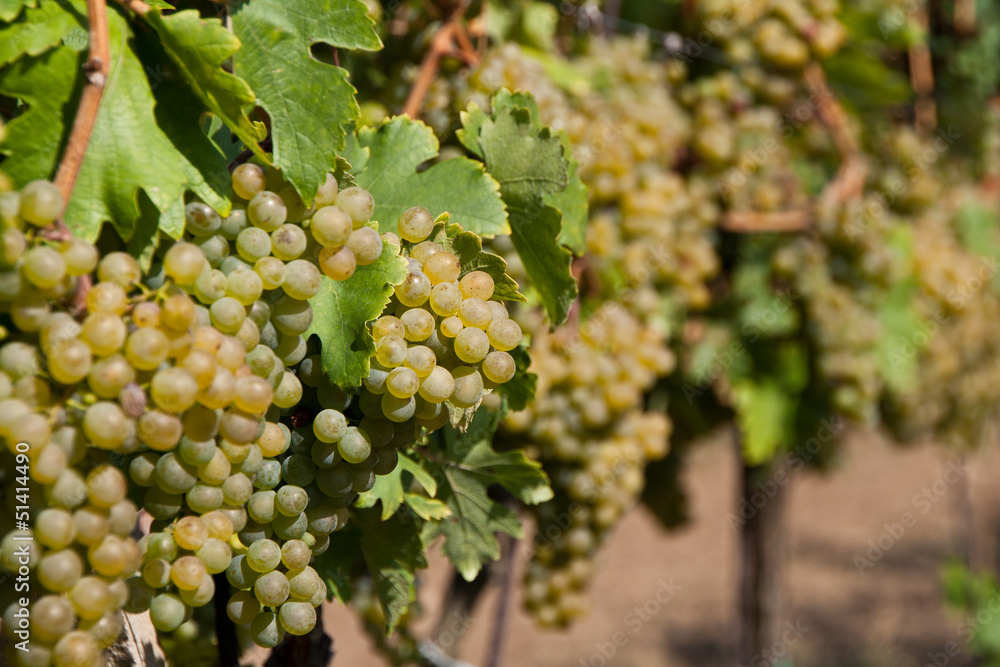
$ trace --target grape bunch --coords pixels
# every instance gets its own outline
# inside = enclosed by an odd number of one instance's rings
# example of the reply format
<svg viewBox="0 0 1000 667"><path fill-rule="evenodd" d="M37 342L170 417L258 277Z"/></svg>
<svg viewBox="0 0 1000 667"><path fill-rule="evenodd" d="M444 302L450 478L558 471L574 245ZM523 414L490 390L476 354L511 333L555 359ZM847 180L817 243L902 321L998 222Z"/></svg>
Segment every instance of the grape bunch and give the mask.
<svg viewBox="0 0 1000 667"><path fill-rule="evenodd" d="M552 332L534 331L531 369L539 378L535 402L523 411L509 414L500 433L521 443L527 437L530 453L543 463L556 492L556 499L532 509L539 523L525 580L525 603L541 626L562 626L587 613L588 601L585 591L592 570L591 563L606 534L636 501L643 488L645 464L667 454L670 423L664 412L644 411L644 393L673 369L674 359L660 330L644 325L622 307L608 305L577 328L566 324Z"/></svg>
<svg viewBox="0 0 1000 667"><path fill-rule="evenodd" d="M435 228L431 214L424 208L412 208L404 213L398 223L399 237L389 242L401 244L408 266L407 276L396 288L384 315L374 322L372 329L376 350L370 371L359 399L361 410L371 419L381 418L396 424L415 422L430 433L448 423L452 412L475 408L489 391L513 378L517 366L510 352L522 342L522 332L518 323L511 319L504 304L496 298L494 278L482 270L464 270L460 258L438 242L428 240Z"/></svg>

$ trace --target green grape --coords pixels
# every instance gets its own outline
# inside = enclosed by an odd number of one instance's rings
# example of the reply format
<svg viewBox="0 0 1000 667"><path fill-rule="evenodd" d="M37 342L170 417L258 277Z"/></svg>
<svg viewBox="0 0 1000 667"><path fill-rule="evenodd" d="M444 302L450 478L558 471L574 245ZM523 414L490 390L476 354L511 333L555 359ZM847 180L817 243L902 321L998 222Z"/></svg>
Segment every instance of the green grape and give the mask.
<svg viewBox="0 0 1000 667"><path fill-rule="evenodd" d="M486 330L489 337L490 343L495 349L506 352L512 350L520 344L522 337L522 332L520 326L514 321L510 319L498 319L493 318Z"/></svg>
<svg viewBox="0 0 1000 667"><path fill-rule="evenodd" d="M234 588L241 589L247 589L252 588L260 574L249 566L246 555L238 555L232 559L226 569L226 577L229 582Z"/></svg>
<svg viewBox="0 0 1000 667"><path fill-rule="evenodd" d="M194 405L199 389L198 382L192 375L182 368L173 367L160 370L155 373L150 384L150 396L161 409L174 413L181 413Z"/></svg>
<svg viewBox="0 0 1000 667"><path fill-rule="evenodd" d="M271 239L267 232L262 229L255 227L247 227L239 233L236 239L236 249L240 257L249 262L256 262L261 259L271 255Z"/></svg>
<svg viewBox="0 0 1000 667"><path fill-rule="evenodd" d="M460 279L459 285L463 295L466 299L477 298L486 301L492 297L494 292L494 280L490 275L482 271L471 271Z"/></svg>
<svg viewBox="0 0 1000 667"><path fill-rule="evenodd" d="M345 245L353 230L353 223L349 215L335 206L326 206L325 208L321 208L313 215L310 225L311 232L315 240L324 247L338 249Z"/></svg>
<svg viewBox="0 0 1000 667"><path fill-rule="evenodd" d="M420 207L413 207L403 212L398 221L397 228L401 237L405 240L413 243L417 243L427 238L433 230L434 222L433 216L426 208Z"/></svg>
<svg viewBox="0 0 1000 667"><path fill-rule="evenodd" d="M292 408L298 404L301 400L303 395L303 389L299 379L292 373L286 372L282 374L278 387L274 391L273 404L280 408Z"/></svg>
<svg viewBox="0 0 1000 667"><path fill-rule="evenodd" d="M253 640L257 645L266 648L272 648L276 646L283 640L285 632L281 626L275 613L265 611L261 611L252 620L250 624L250 633Z"/></svg>
<svg viewBox="0 0 1000 667"><path fill-rule="evenodd" d="M108 522L110 531L122 537L126 537L130 536L138 520L138 509L132 501L125 499L113 505L109 510Z"/></svg>
<svg viewBox="0 0 1000 667"><path fill-rule="evenodd" d="M293 260L299 257L305 252L307 244L307 236L300 226L293 224L283 224L271 233L272 256L284 261Z"/></svg>
<svg viewBox="0 0 1000 667"><path fill-rule="evenodd" d="M440 282L432 288L429 298L429 303L434 312L438 315L444 317L448 317L456 314L463 302L463 298L457 282ZM439 256L435 255L431 258Z"/></svg>
<svg viewBox="0 0 1000 667"><path fill-rule="evenodd" d="M405 398L400 398L395 396L390 393L382 394L380 404L381 410L385 417L391 421L399 423L404 422L411 418L415 412L415 401L413 397Z"/></svg>
<svg viewBox="0 0 1000 667"><path fill-rule="evenodd" d="M230 247L228 241L220 235L209 236L199 239L195 239L195 243L199 248L212 269L218 269L224 261L228 258L230 251ZM195 282L197 286L197 279Z"/></svg>
<svg viewBox="0 0 1000 667"><path fill-rule="evenodd" d="M408 307L418 307L424 304L428 300L431 290L431 285L426 275L421 272L415 272L411 271L407 275L403 282L395 286L395 295L399 302Z"/></svg>
<svg viewBox="0 0 1000 667"><path fill-rule="evenodd" d="M56 667L92 667L99 660L103 661L100 647L96 639L90 634L82 630L75 630L64 635L53 647L51 656L52 664Z"/></svg>
<svg viewBox="0 0 1000 667"><path fill-rule="evenodd" d="M239 330L246 318L246 311L245 306L236 299L227 295L211 304L210 311L212 325L224 333L234 333Z"/></svg>
<svg viewBox="0 0 1000 667"><path fill-rule="evenodd" d="M250 545L247 555L247 564L255 571L261 573L271 572L281 563L281 550L277 543L268 539L263 540L259 540ZM274 496L273 492L265 492L270 495L272 506Z"/></svg>
<svg viewBox="0 0 1000 667"><path fill-rule="evenodd" d="M351 233L346 243L346 247L350 249L354 255L357 265L362 266L371 264L378 260L382 253L383 245L382 240L377 231L369 227L361 227Z"/></svg>
<svg viewBox="0 0 1000 667"><path fill-rule="evenodd" d="M428 376L422 380L418 393L425 400L434 403L439 403L448 400L455 391L455 380L451 372L440 366L435 366Z"/></svg>
<svg viewBox="0 0 1000 667"><path fill-rule="evenodd" d="M109 450L115 450L121 447L133 429L132 425L117 404L105 401L101 401L89 406L84 414L82 426L84 433L91 444L99 448Z"/></svg>
<svg viewBox="0 0 1000 667"><path fill-rule="evenodd" d="M322 589L325 594L325 584L322 579L312 567L306 566L299 570L289 570L287 577L289 588L289 599L296 601L306 601L311 600L318 590Z"/></svg>
<svg viewBox="0 0 1000 667"><path fill-rule="evenodd" d="M201 607L212 601L215 591L215 586L211 574L205 574L197 588L193 590L179 590L179 596L186 605L194 608Z"/></svg>
<svg viewBox="0 0 1000 667"><path fill-rule="evenodd" d="M452 374L455 384L455 388L450 398L451 403L460 408L472 407L482 398L484 386L482 377L477 369L467 366L461 366L453 369Z"/></svg>
<svg viewBox="0 0 1000 667"><path fill-rule="evenodd" d="M318 258L321 271L325 275L333 280L340 281L350 278L356 272L357 261L353 251L349 248L345 246L339 249L327 248L321 250Z"/></svg>
<svg viewBox="0 0 1000 667"><path fill-rule="evenodd" d="M332 497L336 497L345 495L351 492L352 480L352 472L346 467L341 465L328 468L322 468L317 471L316 480L316 484L325 495Z"/></svg>
<svg viewBox="0 0 1000 667"><path fill-rule="evenodd" d="M398 336L390 335L382 337L376 341L376 359L378 363L387 368L394 368L401 365L405 360L407 349L406 341Z"/></svg>
<svg viewBox="0 0 1000 667"><path fill-rule="evenodd" d="M279 258L269 256L258 259L254 264L253 269L260 279L263 288L267 290L279 289L285 280L285 265Z"/></svg>
<svg viewBox="0 0 1000 667"><path fill-rule="evenodd" d="M184 503L184 499L183 495L169 493L157 487L152 487L146 491L142 505L144 510L150 514L153 518L160 519L167 519L177 514Z"/></svg>
<svg viewBox="0 0 1000 667"><path fill-rule="evenodd" d="M259 523L271 523L274 519L276 515L275 500L275 491L261 491L253 494L250 498L247 504L247 511L250 518Z"/></svg>
<svg viewBox="0 0 1000 667"><path fill-rule="evenodd" d="M78 553L72 549L64 549L57 551L52 551L39 559L35 572L39 582L44 588L54 593L64 592L71 589L82 577L84 564Z"/></svg>
<svg viewBox="0 0 1000 667"><path fill-rule="evenodd" d="M32 622L32 633L37 640L44 642L54 642L73 630L76 620L75 613L72 606L65 597L53 595L45 595L34 602L30 610Z"/></svg>
<svg viewBox="0 0 1000 667"><path fill-rule="evenodd" d="M284 573L277 571L272 570L260 576L254 584L254 592L257 598L263 606L272 607L280 606L288 598L289 592L289 582ZM280 563L280 550L278 550L278 558Z"/></svg>
<svg viewBox="0 0 1000 667"><path fill-rule="evenodd" d="M240 590L233 594L230 598L227 604L227 614L234 623L243 624L249 624L253 619L261 610L261 605L252 592L245 590Z"/></svg>
<svg viewBox="0 0 1000 667"><path fill-rule="evenodd" d="M222 237L228 241L235 241L241 231L247 227L248 223L245 210L235 208L231 210L230 215L223 219L218 232Z"/></svg>
<svg viewBox="0 0 1000 667"><path fill-rule="evenodd" d="M286 516L296 516L305 510L309 500L307 492L301 487L289 484L278 489L275 500L275 507L277 511Z"/></svg>
<svg viewBox="0 0 1000 667"><path fill-rule="evenodd" d="M256 164L248 163L244 163L233 169L231 177L233 190L241 199L250 200L257 194L265 189L266 185L266 176L264 170Z"/></svg>
<svg viewBox="0 0 1000 667"><path fill-rule="evenodd" d="M21 260L22 274L34 285L43 289L48 289L54 287L63 280L66 274L66 268L63 256L55 249L45 246L35 246L28 251Z"/></svg>
<svg viewBox="0 0 1000 667"><path fill-rule="evenodd" d="M488 327L492 319L492 311L485 301L474 297L470 297L465 299L459 307L457 315L465 327L475 327L484 330Z"/></svg>
<svg viewBox="0 0 1000 667"><path fill-rule="evenodd" d="M282 540L286 540L301 539L306 533L308 526L308 520L304 512L292 516L278 515L273 523L274 534Z"/></svg>
<svg viewBox="0 0 1000 667"><path fill-rule="evenodd" d="M207 260L196 245L184 242L177 242L168 250L163 259L165 273L179 285L190 285L194 283L200 273L207 268Z"/></svg>
<svg viewBox="0 0 1000 667"><path fill-rule="evenodd" d="M287 207L280 197L273 192L264 190L255 194L248 204L247 209L247 215L251 224L260 229L269 233L279 228L286 220L288 213Z"/></svg>
<svg viewBox="0 0 1000 667"><path fill-rule="evenodd" d="M143 278L143 272L140 267L138 261L126 252L113 252L104 256L100 261L97 268L97 278L100 283L113 283L125 289L129 289L140 282Z"/></svg>
<svg viewBox="0 0 1000 667"><path fill-rule="evenodd" d="M126 340L124 353L126 359L136 370L145 371L155 369L166 360L170 350L170 342L167 336L159 329L151 328L143 328L132 332Z"/></svg>
<svg viewBox="0 0 1000 667"><path fill-rule="evenodd" d="M19 214L22 219L38 227L45 227L53 223L62 212L64 201L59 189L53 183L43 180L36 180L28 183L20 191L20 203Z"/></svg>
<svg viewBox="0 0 1000 667"><path fill-rule="evenodd" d="M406 399L412 397L417 393L420 385L420 378L414 370L404 367L399 367L394 369L389 373L385 383L386 389L394 396L401 399Z"/></svg>
<svg viewBox="0 0 1000 667"><path fill-rule="evenodd" d="M34 534L42 545L55 550L64 548L72 544L76 535L76 527L72 514L65 510L56 508L48 508L43 510L35 517L34 526Z"/></svg>
<svg viewBox="0 0 1000 667"><path fill-rule="evenodd" d="M312 557L312 553L309 547L301 540L291 540L282 545L281 549L282 557L282 564L290 570L296 570L307 567Z"/></svg>
<svg viewBox="0 0 1000 667"><path fill-rule="evenodd" d="M99 255L95 246L81 239L73 238L62 242L59 247L59 251L63 259L67 274L73 276L85 275L93 271L97 266Z"/></svg>
<svg viewBox="0 0 1000 667"><path fill-rule="evenodd" d="M86 546L93 546L101 542L110 530L110 523L108 519L108 512L91 506L85 506L75 511L73 517L76 530L76 541Z"/></svg>
<svg viewBox="0 0 1000 667"><path fill-rule="evenodd" d="M92 576L85 576L78 579L73 585L68 594L69 600L80 618L88 620L95 620L99 618L113 606L113 598L106 582L98 577Z"/></svg>
<svg viewBox="0 0 1000 667"><path fill-rule="evenodd" d="M187 608L183 601L178 596L171 593L162 593L155 596L150 603L150 619L155 628L161 632L172 632L184 622L187 612Z"/></svg>
<svg viewBox="0 0 1000 667"><path fill-rule="evenodd" d="M315 626L317 618L315 609L309 602L293 602L295 601L282 604L279 610L279 619L282 627L289 634L299 636L307 634Z"/></svg>
<svg viewBox="0 0 1000 667"><path fill-rule="evenodd" d="M263 378L251 375L238 378L235 382L235 391L233 402L236 407L248 413L262 413L270 406L273 395L273 391Z"/></svg>
<svg viewBox="0 0 1000 667"><path fill-rule="evenodd" d="M127 480L124 474L118 468L109 464L100 464L89 472L86 479L87 496L91 504L100 508L109 508L124 500L127 490Z"/></svg>
<svg viewBox="0 0 1000 667"><path fill-rule="evenodd" d="M141 570L141 575L144 582L152 588L157 589L166 587L170 583L171 563L163 559L152 559L146 561Z"/></svg>
<svg viewBox="0 0 1000 667"><path fill-rule="evenodd" d="M321 441L330 443L339 441L345 434L348 428L344 415L336 410L328 409L322 411L315 416L313 423L313 431L317 439Z"/></svg>
<svg viewBox="0 0 1000 667"><path fill-rule="evenodd" d="M263 461L261 467L256 474L253 481L254 488L263 491L271 490L277 487L281 480L281 463L275 460L269 459Z"/></svg>
<svg viewBox="0 0 1000 667"><path fill-rule="evenodd" d="M285 482L294 486L305 487L312 483L315 478L316 472L316 466L308 455L294 454L285 459L282 463L282 475ZM321 443L314 443L315 446Z"/></svg>
<svg viewBox="0 0 1000 667"><path fill-rule="evenodd" d="M278 331L286 335L297 336L305 332L312 325L313 313L308 302L291 298L287 298L275 304L272 312L271 319Z"/></svg>
<svg viewBox="0 0 1000 667"><path fill-rule="evenodd" d="M293 299L304 301L316 295L322 285L321 274L318 268L308 261L299 259L288 262L285 267L285 277L282 288L287 295Z"/></svg>
<svg viewBox="0 0 1000 667"><path fill-rule="evenodd" d="M252 269L241 267L229 273L226 279L226 295L236 299L242 306L252 306L262 295L264 287L260 276Z"/></svg>
<svg viewBox="0 0 1000 667"><path fill-rule="evenodd" d="M194 591L201 585L202 581L206 574L206 569L204 564L195 556L181 556L172 565L170 574L171 582L180 590Z"/></svg>
<svg viewBox="0 0 1000 667"><path fill-rule="evenodd" d="M195 236L204 237L214 235L221 225L222 221L219 215L209 206L204 203L195 201L188 203L185 207L185 228L187 232Z"/></svg>
<svg viewBox="0 0 1000 667"><path fill-rule="evenodd" d="M448 338L454 338L463 330L464 325L459 317L455 316L450 316L443 319L440 324L440 330L441 334Z"/></svg>
<svg viewBox="0 0 1000 667"><path fill-rule="evenodd" d="M400 320L404 326L405 330L405 339L409 341L419 342L428 339L434 331L435 327L435 318L429 311L419 308L415 308L406 311L400 315Z"/></svg>
<svg viewBox="0 0 1000 667"><path fill-rule="evenodd" d="M353 186L340 191L335 198L335 205L350 216L356 227L369 221L374 211L374 202L372 197L369 192L359 187Z"/></svg>
<svg viewBox="0 0 1000 667"><path fill-rule="evenodd" d="M452 253L442 251L429 256L423 266L423 270L434 287L441 284L453 284L457 288L459 279L461 272L461 263L457 256Z"/></svg>
<svg viewBox="0 0 1000 667"><path fill-rule="evenodd" d="M458 333L454 340L454 348L456 356L462 361L468 363L477 363L485 358L489 351L489 339L486 333L482 329L471 327L467 327Z"/></svg>
<svg viewBox="0 0 1000 667"><path fill-rule="evenodd" d="M195 467L185 463L171 452L163 455L159 458L155 466L154 479L157 486L164 491L171 494L183 494L190 490L198 480L197 471Z"/></svg>
<svg viewBox="0 0 1000 667"><path fill-rule="evenodd" d="M489 381L499 384L505 383L511 379L516 371L516 365L512 356L508 353L504 351L493 351L488 354L483 361L482 366L483 373Z"/></svg>

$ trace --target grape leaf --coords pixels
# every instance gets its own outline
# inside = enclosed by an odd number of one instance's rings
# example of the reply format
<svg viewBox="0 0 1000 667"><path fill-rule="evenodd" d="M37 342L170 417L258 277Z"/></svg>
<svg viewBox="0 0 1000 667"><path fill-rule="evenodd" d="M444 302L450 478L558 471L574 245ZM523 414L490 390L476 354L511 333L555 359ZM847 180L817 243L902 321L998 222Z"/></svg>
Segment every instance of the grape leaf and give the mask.
<svg viewBox="0 0 1000 667"><path fill-rule="evenodd" d="M356 522L350 521L346 527L330 535L330 545L326 551L314 559L312 566L326 583L328 592L327 599L336 599L346 605L353 596L352 574L361 557L361 535Z"/></svg>
<svg viewBox="0 0 1000 667"><path fill-rule="evenodd" d="M85 11L81 14L79 9L65 0L47 0L36 8L27 8L16 21L0 27L0 66L6 65L25 54L35 56L57 45L75 28L80 29L87 24Z"/></svg>
<svg viewBox="0 0 1000 667"><path fill-rule="evenodd" d="M108 12L112 67L90 140L65 217L67 225L76 235L94 241L104 221L111 221L122 239L129 240L140 212L137 199L142 190L162 214L175 211L186 189L210 202L218 197L171 139L186 148L188 142L198 141L201 133L196 124L186 132L168 137L155 121L154 100L144 66L129 46L131 34L124 19L116 12ZM0 77L0 93L27 101L29 110L10 123L10 135L0 148L8 156L3 169L18 183L52 176L63 143L69 131L79 91L82 56L61 45L36 58L23 57ZM178 223L175 214L167 226Z"/></svg>
<svg viewBox="0 0 1000 667"><path fill-rule="evenodd" d="M266 137L266 129L262 123L250 121L243 109L254 102L255 95L246 81L222 69L221 65L240 48L240 41L216 19L202 19L196 10L181 11L165 17L158 10L147 12L143 19L157 32L163 48L178 68L184 79L209 110L225 122L239 139L265 163L270 161L257 142Z"/></svg>
<svg viewBox="0 0 1000 667"><path fill-rule="evenodd" d="M733 380L732 387L738 423L742 437L742 447L745 460L752 465L758 465L768 461L784 446L788 446L792 442L795 402L777 381L769 379L758 381L750 379Z"/></svg>
<svg viewBox="0 0 1000 667"><path fill-rule="evenodd" d="M516 363L516 371L512 379L496 388L497 392L506 397L509 410L516 411L523 410L529 402L533 400L536 392L538 381L538 376L527 371L531 361L526 347L522 345L509 351Z"/></svg>
<svg viewBox="0 0 1000 667"><path fill-rule="evenodd" d="M396 117L377 128L362 128L356 138L349 138L345 157L351 164L357 184L370 192L375 200L374 218L380 222L380 231L396 232L398 217L411 206L424 206L436 217L447 211L453 221L470 231L486 237L511 233L504 205L500 197L498 184L486 173L481 163L464 157L449 159L418 172L417 168L424 162L437 157L439 144L431 129L422 123L405 117Z"/></svg>
<svg viewBox="0 0 1000 667"><path fill-rule="evenodd" d="M22 7L36 7L36 0L0 0L0 21L9 22L15 20L21 11Z"/></svg>
<svg viewBox="0 0 1000 667"><path fill-rule="evenodd" d="M393 244L385 244L380 258L372 264L358 267L354 275L346 281L334 281L324 276L320 292L310 300L314 313L312 325L304 335L307 339L312 335L317 335L322 345L322 368L331 381L344 388L358 387L368 374L370 367L370 358L374 353L374 340L366 327L367 323L379 317L393 292L393 286L402 282L407 273L406 262L399 255L399 247Z"/></svg>
<svg viewBox="0 0 1000 667"><path fill-rule="evenodd" d="M79 62L76 53L67 47L53 49L37 57L26 57L20 59L0 74L0 94L28 102L28 110L10 121L7 126L7 137L0 145L0 152L9 157L3 162L3 171L20 185L35 179L51 177L59 152L73 121L73 107L67 103L73 97L75 80L78 72Z"/></svg>
<svg viewBox="0 0 1000 667"><path fill-rule="evenodd" d="M358 510L354 513L353 520L361 530L361 550L386 616L386 633L390 633L415 597L415 570L428 567L418 526L412 515L398 513L388 519L380 518L379 513L373 510Z"/></svg>
<svg viewBox="0 0 1000 667"><path fill-rule="evenodd" d="M578 174L579 163L572 157L572 146L568 135L562 130L553 132L561 141L568 165L567 172L567 185L563 190L546 195L545 203L558 209L562 214L562 229L558 240L563 245L569 248L578 255L584 254L586 247L586 228L589 220L588 189ZM543 125L537 103L530 93L522 91L512 93L502 88L494 97L492 102L494 110L523 108L528 110L533 128L541 129ZM478 154L478 147L474 146L469 149ZM480 126L483 116L478 121Z"/></svg>
<svg viewBox="0 0 1000 667"><path fill-rule="evenodd" d="M475 270L483 271L494 279L494 294L498 299L525 302L525 297L518 292L518 284L506 272L506 261L500 256L483 251L481 239L474 233L463 230L459 224L437 222L429 238L437 243L445 250L453 253L460 259L462 275Z"/></svg>
<svg viewBox="0 0 1000 667"><path fill-rule="evenodd" d="M447 426L438 438L444 442L444 454L429 466L439 483L438 497L451 509L451 516L437 522L428 522L423 529L423 541L428 543L439 535L445 536L444 553L465 579L471 581L487 561L499 559L500 549L495 534L500 531L516 537L522 536L522 527L514 511L490 498L486 492L491 485L498 483L523 502L533 504L544 502L554 497L547 478L539 463L529 460L521 450L499 453L492 449L491 440L502 418L500 412L481 409L476 414L467 432L461 433Z"/></svg>
<svg viewBox="0 0 1000 667"><path fill-rule="evenodd" d="M388 474L377 476L373 488L359 495L355 503L355 507L370 508L380 501L382 506L382 520L393 516L404 503L410 506L418 515L427 520L443 518L451 513L448 507L439 500L404 490L409 487L409 476L417 480L427 491L432 496L436 493L437 485L432 475L422 468L420 464L403 454L399 454L399 462L395 469ZM408 473L408 478L404 483L403 472Z"/></svg>
<svg viewBox="0 0 1000 667"><path fill-rule="evenodd" d="M565 319L577 293L577 284L571 272L572 253L561 245L562 212L547 202L550 197L565 190L569 184L569 163L562 140L548 128L540 127L530 107L504 106L506 98L500 96L500 105L488 118L481 109L474 107L462 115L463 129L459 131L460 139L465 146L482 158L490 175L500 183L502 197L507 206L512 238L529 279L549 317L557 324Z"/></svg>
<svg viewBox="0 0 1000 667"><path fill-rule="evenodd" d="M337 48L375 50L381 48L381 43L367 14L367 6L360 0L255 0L238 4L232 15L233 31L243 46L234 55L234 72L247 81L257 97L257 103L269 114L273 148L273 160L306 203L310 204L328 172L336 168L336 152L344 147L348 124L361 115L346 70L320 62L309 51L319 41Z"/></svg>

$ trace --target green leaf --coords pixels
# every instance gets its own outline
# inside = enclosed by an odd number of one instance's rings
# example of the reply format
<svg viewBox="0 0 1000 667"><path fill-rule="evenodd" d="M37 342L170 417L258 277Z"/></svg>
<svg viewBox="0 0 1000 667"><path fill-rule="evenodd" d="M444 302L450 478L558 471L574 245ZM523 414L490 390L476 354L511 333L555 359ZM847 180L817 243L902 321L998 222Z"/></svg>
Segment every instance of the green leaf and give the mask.
<svg viewBox="0 0 1000 667"><path fill-rule="evenodd" d="M742 438L742 446L745 460L753 466L769 461L783 446L789 446L792 442L795 402L776 381L769 379L758 381L743 379L732 383L732 388L735 401L736 415Z"/></svg>
<svg viewBox="0 0 1000 667"><path fill-rule="evenodd" d="M852 107L863 110L875 110L890 106L909 102L913 96L912 90L906 77L885 65L877 55L868 53L859 48L846 48L824 62L823 66L833 90Z"/></svg>
<svg viewBox="0 0 1000 667"><path fill-rule="evenodd" d="M559 243L571 249L576 255L581 256L586 253L586 231L589 220L588 189L578 174L579 163L574 159L569 159L568 184L563 191L548 195L545 200L546 204L559 210L562 215L562 229L558 239ZM561 137L565 137L564 144L566 155L570 155L570 147L565 133L560 132Z"/></svg>
<svg viewBox="0 0 1000 667"><path fill-rule="evenodd" d="M20 13L22 7L36 7L35 0L0 0L0 21L9 22L15 20Z"/></svg>
<svg viewBox="0 0 1000 667"><path fill-rule="evenodd" d="M359 117L360 111L346 70L322 62L313 57L311 50L321 42L336 48L376 50L382 47L366 8L362 0L253 0L239 4L232 14L233 31L243 46L234 55L235 74L245 79L256 94L258 103L269 115L273 149L273 160L308 205L327 174L336 168L336 152L344 147L348 124Z"/></svg>
<svg viewBox="0 0 1000 667"><path fill-rule="evenodd" d="M398 466L388 474L376 476L374 485L367 491L360 494L355 502L355 507L362 508L370 508L381 502L381 516L384 521L395 514L402 505L404 500L404 489L402 479L402 468Z"/></svg>
<svg viewBox="0 0 1000 667"><path fill-rule="evenodd" d="M414 493L404 493L404 502L413 512L426 521L439 521L451 515L451 510L446 504L439 500Z"/></svg>
<svg viewBox="0 0 1000 667"><path fill-rule="evenodd" d="M159 36L163 48L178 68L184 79L207 108L226 123L247 148L265 162L269 162L267 155L257 143L268 134L263 124L251 122L244 109L255 101L254 93L246 81L225 71L222 66L240 47L240 41L216 19L202 19L196 10L185 10L165 17L158 11L148 12L144 18Z"/></svg>
<svg viewBox="0 0 1000 667"><path fill-rule="evenodd" d="M915 296L918 288L916 280L912 278L894 285L881 301L878 314L881 332L877 342L877 355L881 373L887 387L894 391L904 393L915 387L919 377L919 356L915 351L926 338L923 334L925 326L917 312Z"/></svg>
<svg viewBox="0 0 1000 667"><path fill-rule="evenodd" d="M510 233L505 207L500 197L498 184L487 174L481 163L463 157L446 160L419 172L417 167L438 155L439 144L431 129L422 123L405 117L396 117L377 128L361 128L356 139L351 138L344 156L351 164L357 184L371 192L375 202L374 218L380 222L379 230L396 232L398 219L403 212L413 206L425 206L435 218L447 211L452 221L481 236L505 235Z"/></svg>
<svg viewBox="0 0 1000 667"><path fill-rule="evenodd" d="M564 320L577 294L577 284L571 273L572 254L558 242L562 234L562 215L559 209L547 204L547 198L566 189L569 182L569 165L562 140L547 128L540 128L533 119L532 107L502 106L512 98L498 95L500 101L489 119L477 108L463 115L463 129L458 132L463 144L482 158L490 175L500 183L502 197L507 206L512 238L532 285L538 293L542 304L550 318L557 323Z"/></svg>
<svg viewBox="0 0 1000 667"><path fill-rule="evenodd" d="M361 534L356 521L350 521L345 528L330 535L330 544L327 550L313 561L312 565L328 586L328 599L335 598L343 604L349 603L353 595L352 575L362 557L361 546Z"/></svg>
<svg viewBox="0 0 1000 667"><path fill-rule="evenodd" d="M353 519L361 530L361 549L375 588L386 615L387 631L389 635L414 598L415 570L427 567L420 534L416 521L409 515L400 513L388 519L381 519L376 511L360 510L354 513Z"/></svg>
<svg viewBox="0 0 1000 667"><path fill-rule="evenodd" d="M516 369L514 377L506 383L498 386L495 391L507 398L508 409L512 411L523 410L535 397L538 381L538 376L527 371L531 361L526 347L522 345L509 351L516 363Z"/></svg>
<svg viewBox="0 0 1000 667"><path fill-rule="evenodd" d="M492 449L491 440L501 419L500 412L480 409L465 434L448 427L444 428L444 455L432 468L439 483L438 497L451 509L451 516L437 523L431 522L424 525L423 538L428 543L439 535L445 536L444 553L465 579L471 581L486 562L500 558L500 549L495 534L501 532L517 537L522 536L522 527L514 511L490 498L486 492L491 485L498 483L523 502L534 504L544 502L554 497L547 478L539 463L529 460L521 450L499 453Z"/></svg>
<svg viewBox="0 0 1000 667"><path fill-rule="evenodd" d="M334 281L324 276L320 292L310 300L314 314L313 323L304 336L318 335L322 346L322 366L329 379L343 388L358 387L370 371L370 358L374 353L374 340L366 327L367 323L379 317L389 301L394 285L401 283L406 275L406 262L399 255L399 246L385 243L380 259L370 265L357 267L355 274L346 281Z"/></svg>
<svg viewBox="0 0 1000 667"><path fill-rule="evenodd" d="M490 274L494 281L494 295L497 299L524 302L526 298L518 292L518 284L506 272L507 262L500 256L483 251L482 240L474 233L463 230L459 225L438 222L429 238L437 243L445 250L451 252L459 258L462 274L477 270Z"/></svg>
<svg viewBox="0 0 1000 667"><path fill-rule="evenodd" d="M963 246L969 251L981 256L988 256L992 254L997 246L997 232L998 220L996 212L992 208L975 201L971 201L962 206L957 215L956 225Z"/></svg>
<svg viewBox="0 0 1000 667"><path fill-rule="evenodd" d="M45 0L38 8L28 8L17 21L0 27L0 66L5 65L24 55L35 56L57 45L75 29L83 29L87 24L85 9L82 15L80 9L65 0Z"/></svg>
<svg viewBox="0 0 1000 667"><path fill-rule="evenodd" d="M157 124L154 114L155 102L143 64L129 46L131 34L125 21L116 11L108 12L112 67L87 150L66 214L66 224L76 235L94 241L103 222L112 221L121 239L129 240L140 212L137 201L142 190L161 213L174 210L187 189L209 202L219 198L185 156L186 142L200 133L196 124L188 134L175 135L182 148L178 148ZM10 123L9 136L0 148L8 156L3 169L18 183L52 176L75 112L82 75L81 64L85 57L62 45L36 58L23 57L0 77L0 93L27 101L29 110Z"/></svg>

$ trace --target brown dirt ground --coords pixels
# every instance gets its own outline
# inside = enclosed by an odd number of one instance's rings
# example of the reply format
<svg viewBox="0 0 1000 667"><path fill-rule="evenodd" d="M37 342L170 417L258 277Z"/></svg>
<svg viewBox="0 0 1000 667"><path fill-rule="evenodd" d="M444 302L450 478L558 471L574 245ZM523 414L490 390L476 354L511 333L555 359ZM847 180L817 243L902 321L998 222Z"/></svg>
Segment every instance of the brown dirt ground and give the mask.
<svg viewBox="0 0 1000 667"><path fill-rule="evenodd" d="M954 453L929 444L900 449L869 433L851 434L838 467L829 474L804 473L791 482L789 504L790 554L786 616L802 637L789 635L790 656L798 667L922 667L951 640L961 644L961 652L948 660L949 667L975 664L969 648L959 637L958 626L962 619L943 607L940 577L941 563L969 543L965 529L972 509L974 562L995 565L1000 493L1000 451L966 456L964 481L948 485L943 475L949 464L963 462ZM737 470L732 447L726 438L716 438L693 451L683 477L690 493L692 523L681 532L663 533L648 514L639 509L628 515L601 554L599 570L592 587L594 609L590 616L565 632L540 632L520 607L519 591L509 625L503 663L507 666L679 667L734 664L735 630L736 535L725 519L735 506ZM325 613L325 627L334 636L335 667L385 665L350 612L332 605ZM485 665L497 590L489 590L471 616L472 623L454 654L474 665ZM425 635L435 623L448 573L444 561L437 554L421 582L421 601L429 613L414 626ZM870 568L859 574L853 560L908 511L916 520ZM654 600L661 581L671 581L679 587L675 596L662 606ZM600 645L609 654L616 632L621 645L604 664ZM645 605L650 612L642 617L635 615L634 608ZM915 499L926 488L933 503Z"/></svg>

